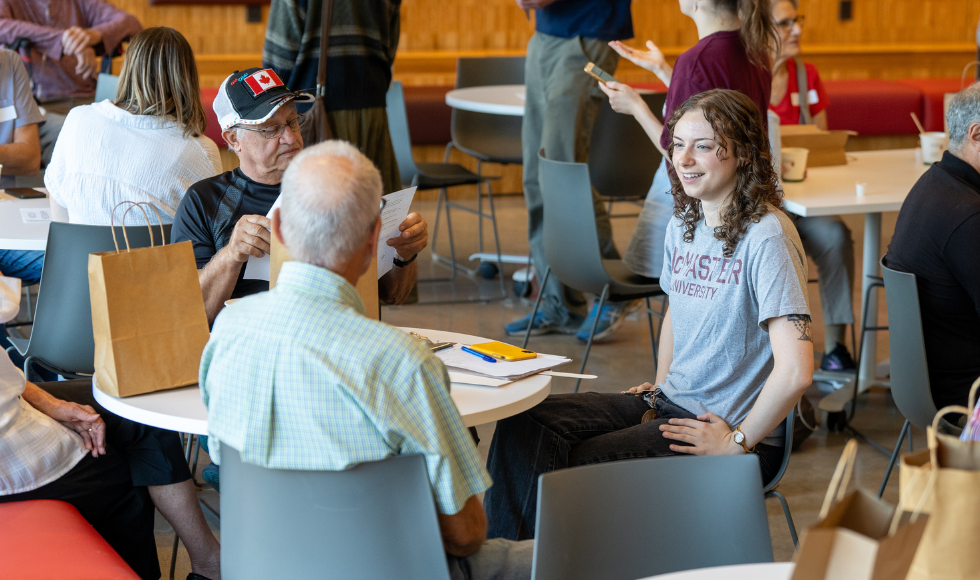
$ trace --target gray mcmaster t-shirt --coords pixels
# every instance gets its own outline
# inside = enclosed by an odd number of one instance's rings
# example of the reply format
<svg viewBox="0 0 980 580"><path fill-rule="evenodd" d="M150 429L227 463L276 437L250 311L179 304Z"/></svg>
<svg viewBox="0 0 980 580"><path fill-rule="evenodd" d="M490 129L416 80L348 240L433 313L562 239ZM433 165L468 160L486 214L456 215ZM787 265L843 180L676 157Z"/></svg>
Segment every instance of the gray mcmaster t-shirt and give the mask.
<svg viewBox="0 0 980 580"><path fill-rule="evenodd" d="M716 238L703 219L699 222L692 243L683 241L684 225L677 217L671 219L666 233L664 264L659 284L669 296L674 346L672 362L661 389L674 403L696 415L711 412L723 418L733 429L747 417L774 366L766 320L791 314L809 314L806 263L803 247L794 225L782 211L770 206L769 211L758 223L752 223L730 259L723 256L724 242ZM762 441L767 444L781 445L784 430L781 425Z"/></svg>
<svg viewBox="0 0 980 580"><path fill-rule="evenodd" d="M44 121L31 92L30 80L25 67L18 54L6 49L0 49L0 145L5 145L13 142L15 129L28 124L35 124ZM0 187L6 188L15 186L15 177L4 172L0 177Z"/></svg>

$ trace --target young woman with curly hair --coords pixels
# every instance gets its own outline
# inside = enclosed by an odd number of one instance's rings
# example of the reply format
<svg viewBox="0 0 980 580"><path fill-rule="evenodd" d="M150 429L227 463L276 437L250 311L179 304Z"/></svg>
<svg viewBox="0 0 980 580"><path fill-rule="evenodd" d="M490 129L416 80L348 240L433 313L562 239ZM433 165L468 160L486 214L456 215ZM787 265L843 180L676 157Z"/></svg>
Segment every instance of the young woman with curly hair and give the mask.
<svg viewBox="0 0 980 580"><path fill-rule="evenodd" d="M661 284L671 301L663 326L656 379L622 393L553 394L535 408L497 423L487 466L494 481L484 500L489 522L489 536L523 540L534 536L538 476L554 469L626 459L684 454L708 455L754 453L758 456L764 484L773 478L783 458L783 422L811 381L813 359L804 252L794 227L783 211L769 152L768 138L757 106L743 94L730 90L713 90L693 96L676 110L667 125L670 137L669 154L677 173L670 177L676 210L668 226Z"/></svg>

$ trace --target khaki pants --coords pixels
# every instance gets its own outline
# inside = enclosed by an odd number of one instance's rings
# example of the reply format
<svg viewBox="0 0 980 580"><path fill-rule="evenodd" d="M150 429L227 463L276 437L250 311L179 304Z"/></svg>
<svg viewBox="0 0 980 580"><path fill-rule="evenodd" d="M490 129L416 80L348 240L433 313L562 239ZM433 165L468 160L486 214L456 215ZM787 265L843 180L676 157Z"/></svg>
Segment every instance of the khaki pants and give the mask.
<svg viewBox="0 0 980 580"><path fill-rule="evenodd" d="M334 138L344 140L353 144L372 161L381 173L385 194L400 190L402 186L396 159L388 128L386 108L359 109L328 111L329 122Z"/></svg>
<svg viewBox="0 0 980 580"><path fill-rule="evenodd" d="M537 33L533 34L527 48L525 79L526 85L525 111L522 128L523 170L523 185L528 213L528 235L531 255L539 281L543 279L547 264L544 254L543 225L544 206L539 179L538 152L543 147L548 160L587 163L592 132L602 95L596 81L582 70L590 61L611 74L615 72L619 57L603 40L576 37L568 39ZM564 286L553 276L542 292L540 312L553 321L567 324L572 307L584 312L584 301L581 295ZM616 260L620 257L613 242L610 222L606 211L593 188L593 197L601 251L604 258Z"/></svg>

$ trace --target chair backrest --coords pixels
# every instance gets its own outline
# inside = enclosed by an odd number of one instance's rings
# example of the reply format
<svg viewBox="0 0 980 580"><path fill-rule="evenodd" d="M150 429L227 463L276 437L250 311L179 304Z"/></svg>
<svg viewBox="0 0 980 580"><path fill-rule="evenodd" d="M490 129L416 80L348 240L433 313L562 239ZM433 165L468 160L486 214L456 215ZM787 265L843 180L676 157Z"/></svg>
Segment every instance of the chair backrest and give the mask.
<svg viewBox="0 0 980 580"><path fill-rule="evenodd" d="M386 95L386 108L388 120L389 131L397 162L401 181L404 187L411 186L418 174L418 169L415 164L411 147L411 140L404 95L402 84L398 81L393 81Z"/></svg>
<svg viewBox="0 0 980 580"><path fill-rule="evenodd" d="M103 73L99 73L96 86L95 98L95 102L100 102L106 99L114 100L116 99L119 76Z"/></svg>
<svg viewBox="0 0 980 580"><path fill-rule="evenodd" d="M522 117L490 114L453 109L451 120L451 134L454 145L461 150L479 158L491 158L507 163L522 163L521 137ZM525 81L524 73L525 57L514 57L457 58L456 79L456 88L462 88L492 85L523 85Z"/></svg>
<svg viewBox="0 0 980 580"><path fill-rule="evenodd" d="M546 158L547 151L539 152L539 171L542 195L545 209L543 219L545 257L553 275L563 283L579 291L599 295L610 278L603 267L588 168L586 164L553 161Z"/></svg>
<svg viewBox="0 0 980 580"><path fill-rule="evenodd" d="M49 366L77 374L94 374L94 344L88 276L88 254L116 250L110 226L95 226L52 222L50 225L31 336L26 355L36 357ZM145 226L135 227L129 226L127 231L131 248L150 247L150 232ZM152 227L154 244L160 244L160 227ZM165 243L169 242L171 225L164 226ZM121 232L117 229L118 243L123 244Z"/></svg>
<svg viewBox="0 0 980 580"><path fill-rule="evenodd" d="M773 556L758 459L754 454L732 456L672 457L620 461L561 470L542 475L539 481L536 542L533 560L534 580L576 580L581 579L628 580L694 568L773 561Z"/></svg>
<svg viewBox="0 0 980 580"><path fill-rule="evenodd" d="M221 492L222 534L221 563L223 576L237 580L279 578L303 578L385 580L396 578L407 580L448 580L449 574L424 457L420 455L397 456L376 462L365 463L345 471L300 471L268 469L242 462L238 452L226 444L221 444Z"/></svg>
<svg viewBox="0 0 980 580"><path fill-rule="evenodd" d="M793 448L793 434L796 406L789 413L784 425L785 429L784 440L784 455L779 469L770 482L763 482L765 486L764 492L768 492L776 487L785 473L788 466Z"/></svg>
<svg viewBox="0 0 980 580"><path fill-rule="evenodd" d="M593 128L588 165L593 185L601 196L620 198L624 197L645 198L649 190L662 158L659 150L632 116L617 113L611 108L608 99L603 99ZM642 98L659 119L667 93L642 93Z"/></svg>
<svg viewBox="0 0 980 580"><path fill-rule="evenodd" d="M931 393L916 279L914 274L897 271L884 265L887 254L880 262L885 288L888 317L890 360L890 374L891 392L897 407L904 417L920 430L924 430L930 425L937 411Z"/></svg>

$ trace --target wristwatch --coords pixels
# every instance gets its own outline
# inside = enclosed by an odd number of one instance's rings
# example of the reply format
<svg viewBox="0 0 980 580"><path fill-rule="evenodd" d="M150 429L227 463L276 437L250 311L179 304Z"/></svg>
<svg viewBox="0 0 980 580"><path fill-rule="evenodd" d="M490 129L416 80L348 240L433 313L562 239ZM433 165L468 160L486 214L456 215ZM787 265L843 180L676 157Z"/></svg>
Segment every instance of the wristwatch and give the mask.
<svg viewBox="0 0 980 580"><path fill-rule="evenodd" d="M740 430L742 425L738 425L735 430L733 437L735 443L739 444L745 451L746 453L750 453L754 452L755 448L749 448L746 444L746 439L745 434Z"/></svg>
<svg viewBox="0 0 980 580"><path fill-rule="evenodd" d="M402 268L412 263L416 259L418 254L414 254L409 260L403 261L398 258L397 257L393 258L393 264L398 267Z"/></svg>

